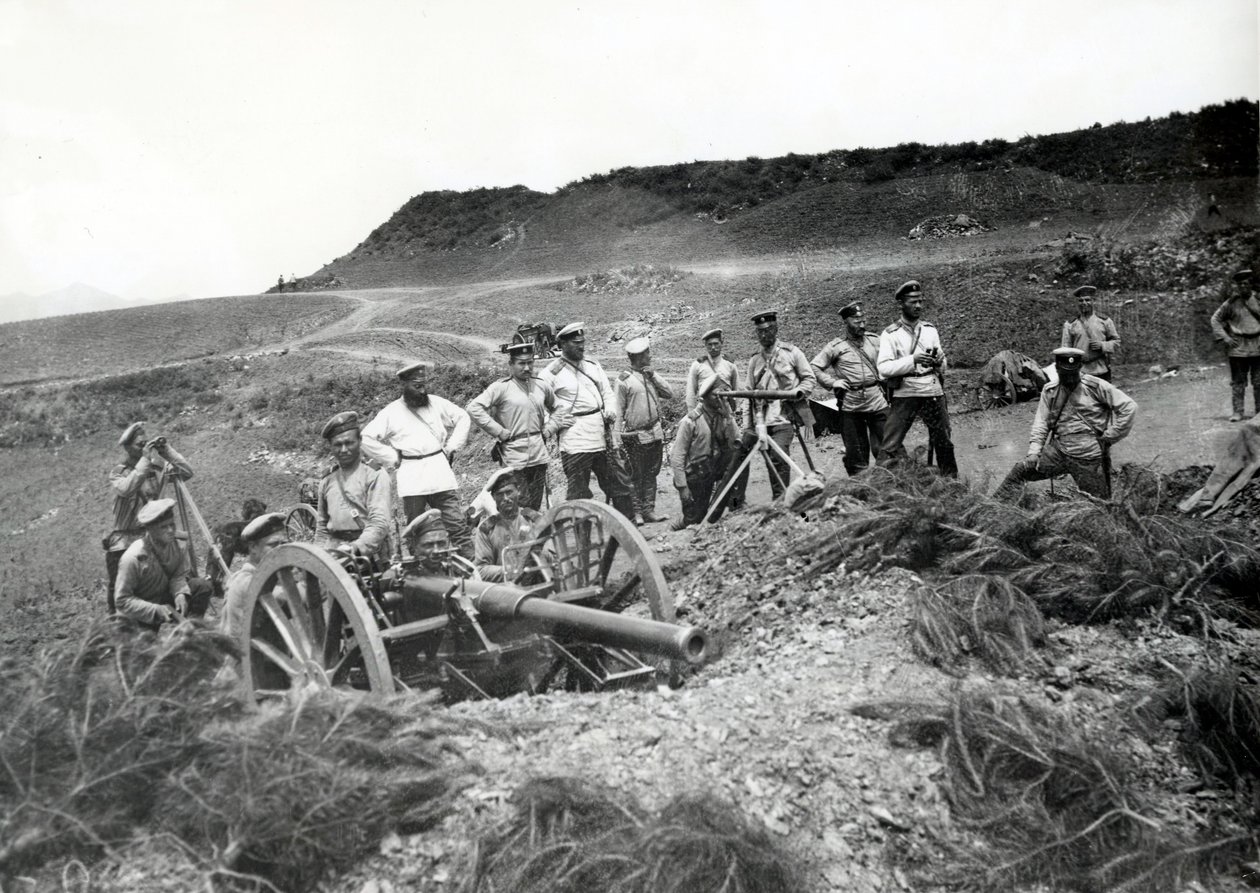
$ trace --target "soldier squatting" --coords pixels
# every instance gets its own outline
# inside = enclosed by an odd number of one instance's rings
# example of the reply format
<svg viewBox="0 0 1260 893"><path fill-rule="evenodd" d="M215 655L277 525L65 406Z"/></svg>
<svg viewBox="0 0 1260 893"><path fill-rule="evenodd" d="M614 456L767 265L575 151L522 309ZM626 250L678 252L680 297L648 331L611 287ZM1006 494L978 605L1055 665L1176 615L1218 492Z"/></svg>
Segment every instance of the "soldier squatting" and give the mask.
<svg viewBox="0 0 1260 893"><path fill-rule="evenodd" d="M485 580L504 580L503 550L530 537L544 504L590 496L593 474L609 503L632 523L655 524L666 520L656 509L657 482L665 452L682 508L675 529L702 521L722 483L730 483L723 507L738 509L744 500L744 482L729 477L758 442L753 414L723 392L746 388L783 394L760 407L767 435L789 453L799 428L813 424L807 400L818 386L835 394L849 475L907 460L903 441L916 419L923 421L940 474L958 476L944 384L949 354L935 325L924 319L924 289L912 279L894 291L900 316L877 334L867 330L863 306L855 301L837 309L842 331L809 361L799 347L779 339L777 313L765 310L751 317L760 349L749 358L743 371L723 354L723 330L713 328L702 335L704 350L687 371L684 394L687 410L667 448L661 410L674 391L653 369L648 339L627 342L628 367L610 379L600 364L586 358L586 324L570 322L556 334L561 354L536 374L533 343L507 346L506 374L461 408L427 389L431 364L417 361L397 370L399 397L365 423L355 411L337 412L320 429L335 463L319 483L315 543L335 553L372 558L389 540L395 486L407 521L401 537L417 560L437 570L454 550ZM1068 474L1087 495L1110 498L1110 447L1133 430L1137 404L1112 383L1112 362L1121 340L1114 322L1094 311L1094 287L1076 289L1077 315L1063 324L1051 381L1042 390L1031 428L1027 456L1016 464L994 493L996 499L1018 500L1027 482ZM108 475L113 497L112 527L105 539L108 608L151 627L204 613L218 587L191 572L190 551L177 539L176 501L160 496L166 480L193 478L193 466L162 436L150 437L139 421L126 428L118 442L126 457ZM1246 386L1260 390L1260 306L1251 269L1234 275L1231 293L1211 317L1212 334L1229 348L1233 423L1244 418ZM245 560L227 582L218 620L225 632L240 633L242 597L265 554L287 540L283 516L249 504L237 539ZM452 463L474 424L494 441L492 455L499 464L482 491L496 507L471 528L459 500ZM766 452L772 494L782 496L791 469L777 454ZM557 450L566 481L564 493L551 492L546 473L553 449Z"/></svg>

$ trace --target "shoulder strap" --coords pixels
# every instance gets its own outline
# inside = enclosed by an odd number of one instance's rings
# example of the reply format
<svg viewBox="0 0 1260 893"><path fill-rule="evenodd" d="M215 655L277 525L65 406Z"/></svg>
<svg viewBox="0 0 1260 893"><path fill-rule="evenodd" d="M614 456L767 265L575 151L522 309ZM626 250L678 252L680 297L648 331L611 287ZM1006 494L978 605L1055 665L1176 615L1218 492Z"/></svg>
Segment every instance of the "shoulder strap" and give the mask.
<svg viewBox="0 0 1260 893"><path fill-rule="evenodd" d="M365 512L365 507L358 504L350 498L345 488L341 476L334 471L334 480L344 501L354 509L353 519L361 531L365 528L365 523L361 515Z"/></svg>

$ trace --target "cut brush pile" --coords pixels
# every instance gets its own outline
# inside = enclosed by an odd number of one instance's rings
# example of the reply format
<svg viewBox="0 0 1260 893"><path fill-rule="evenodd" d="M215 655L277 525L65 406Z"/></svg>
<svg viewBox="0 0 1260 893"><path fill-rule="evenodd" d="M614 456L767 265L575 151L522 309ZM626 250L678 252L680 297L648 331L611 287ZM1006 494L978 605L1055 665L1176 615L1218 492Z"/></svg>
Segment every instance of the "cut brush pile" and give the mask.
<svg viewBox="0 0 1260 893"><path fill-rule="evenodd" d="M712 798L692 796L676 798L654 815L643 810L629 795L572 778L554 777L530 781L516 792L517 813L507 826L480 846L474 875L464 887L464 893L586 893L603 889L623 893L692 893L697 890L731 893L790 892L804 889L789 859L762 828L753 826L736 807Z"/></svg>

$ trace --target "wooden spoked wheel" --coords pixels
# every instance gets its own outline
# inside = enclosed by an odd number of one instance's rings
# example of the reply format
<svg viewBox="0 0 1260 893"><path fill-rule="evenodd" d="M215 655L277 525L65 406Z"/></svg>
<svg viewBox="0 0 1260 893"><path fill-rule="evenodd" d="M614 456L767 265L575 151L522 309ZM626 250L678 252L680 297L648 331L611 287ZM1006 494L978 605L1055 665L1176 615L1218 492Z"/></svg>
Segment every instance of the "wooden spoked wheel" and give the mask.
<svg viewBox="0 0 1260 893"><path fill-rule="evenodd" d="M542 541L536 548L539 561L550 563L552 576L561 591L596 585L604 588L600 606L615 611L639 601L645 602L653 619L670 622L675 620L674 602L663 573L650 547L633 523L608 505L589 499L576 499L554 506L539 521L534 536Z"/></svg>
<svg viewBox="0 0 1260 893"><path fill-rule="evenodd" d="M988 410L1011 405L1012 401L1008 395L1002 392L995 391L987 387L979 387L976 392L976 397L977 403L982 410Z"/></svg>
<svg viewBox="0 0 1260 893"><path fill-rule="evenodd" d="M396 690L388 655L372 610L352 576L328 553L308 543L287 543L269 551L256 570L243 606L244 625L241 634L243 686L255 699L279 696L307 688L351 687L388 695Z"/></svg>
<svg viewBox="0 0 1260 893"><path fill-rule="evenodd" d="M285 518L286 531L290 541L295 542L312 542L315 536L317 520L316 508L304 503L300 503L287 510Z"/></svg>

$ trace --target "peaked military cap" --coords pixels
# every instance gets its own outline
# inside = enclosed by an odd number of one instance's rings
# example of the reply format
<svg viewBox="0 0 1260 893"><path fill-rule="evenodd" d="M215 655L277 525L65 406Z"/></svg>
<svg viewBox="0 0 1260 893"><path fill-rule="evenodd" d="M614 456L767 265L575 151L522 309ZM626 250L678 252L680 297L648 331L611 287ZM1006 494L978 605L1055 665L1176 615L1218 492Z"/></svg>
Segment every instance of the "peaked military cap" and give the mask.
<svg viewBox="0 0 1260 893"><path fill-rule="evenodd" d="M556 334L557 339L562 340L566 340L584 335L585 322L572 322L561 328Z"/></svg>
<svg viewBox="0 0 1260 893"><path fill-rule="evenodd" d="M777 321L777 311L762 311L751 317L751 321L756 325L766 322L772 322Z"/></svg>
<svg viewBox="0 0 1260 893"><path fill-rule="evenodd" d="M1241 283L1253 279L1254 275L1253 271L1250 269L1244 269L1233 274L1234 281Z"/></svg>
<svg viewBox="0 0 1260 893"><path fill-rule="evenodd" d="M841 308L839 314L842 319L848 319L862 312L862 306L860 301L853 301Z"/></svg>
<svg viewBox="0 0 1260 893"><path fill-rule="evenodd" d="M646 337L639 337L628 341L625 345L625 350L628 355L637 355L646 352L650 347L650 340Z"/></svg>
<svg viewBox="0 0 1260 893"><path fill-rule="evenodd" d="M118 441L119 445L125 447L131 442L136 432L145 426L145 422L134 422L127 427L122 433Z"/></svg>
<svg viewBox="0 0 1260 893"><path fill-rule="evenodd" d="M707 341L713 338L723 338L723 330L720 328L714 328L704 333L701 337L701 341Z"/></svg>
<svg viewBox="0 0 1260 893"><path fill-rule="evenodd" d="M494 493L500 488L510 483L519 485L517 476L515 470L509 467L505 467L496 470L488 479L484 489L488 492Z"/></svg>
<svg viewBox="0 0 1260 893"><path fill-rule="evenodd" d="M360 426L360 420L357 412L351 410L337 413L325 422L321 431L322 437L328 440L339 434L349 430L358 430Z"/></svg>
<svg viewBox="0 0 1260 893"><path fill-rule="evenodd" d="M1069 347L1061 347L1052 351L1056 368L1060 370L1072 371L1082 369L1085 353L1081 350Z"/></svg>
<svg viewBox="0 0 1260 893"><path fill-rule="evenodd" d="M136 515L137 522L142 526L148 527L160 522L173 515L173 510L176 504L174 499L168 498L161 498L150 501L140 508Z"/></svg>
<svg viewBox="0 0 1260 893"><path fill-rule="evenodd" d="M905 282L895 291L895 299L899 300L922 296L922 290L920 282L912 279Z"/></svg>
<svg viewBox="0 0 1260 893"><path fill-rule="evenodd" d="M1078 288L1073 292L1073 296L1078 298L1083 297L1091 297L1096 293L1097 289L1095 286L1090 285L1086 285Z"/></svg>
<svg viewBox="0 0 1260 893"><path fill-rule="evenodd" d="M275 532L285 528L285 515L277 512L263 513L249 522L242 530L240 536L241 541L248 544L256 541Z"/></svg>
<svg viewBox="0 0 1260 893"><path fill-rule="evenodd" d="M406 539L422 535L439 530L445 531L441 516L441 510L432 508L416 516L402 531L402 537Z"/></svg>
<svg viewBox="0 0 1260 893"><path fill-rule="evenodd" d="M417 372L423 371L427 374L433 367L432 363L425 361L418 361L405 366L399 369L396 374L400 380L408 380L414 377Z"/></svg>
<svg viewBox="0 0 1260 893"><path fill-rule="evenodd" d="M512 358L526 357L531 358L534 356L534 346L532 342L524 342L522 343L506 345L505 352Z"/></svg>

